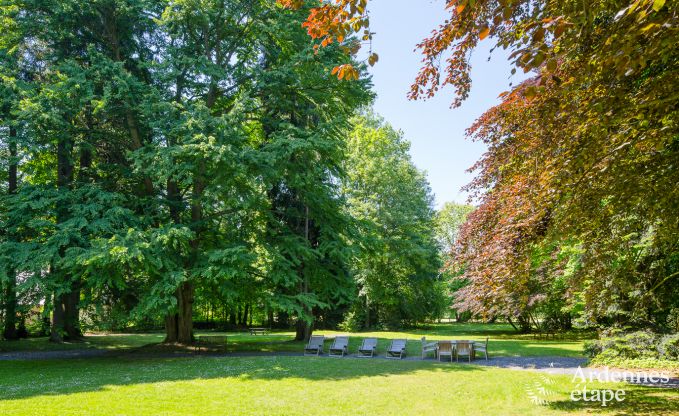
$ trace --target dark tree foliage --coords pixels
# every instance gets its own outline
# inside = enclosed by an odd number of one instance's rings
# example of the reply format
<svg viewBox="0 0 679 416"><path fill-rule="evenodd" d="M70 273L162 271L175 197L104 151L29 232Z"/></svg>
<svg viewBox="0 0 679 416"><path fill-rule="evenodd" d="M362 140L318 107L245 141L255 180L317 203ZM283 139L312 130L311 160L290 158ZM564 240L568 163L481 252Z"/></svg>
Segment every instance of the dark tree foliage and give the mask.
<svg viewBox="0 0 679 416"><path fill-rule="evenodd" d="M352 63L350 55L337 44L317 51L301 26L309 9L286 10L272 0L146 1L110 0L82 1L11 0L0 5L0 199L0 276L5 338L15 338L19 320L51 318L49 333L53 341L78 340L88 328L113 330L164 325L167 342L190 343L196 318L200 325L246 326L254 320L297 325L299 339L308 338L316 322L324 325L341 320L337 315L353 302L361 236L342 189L346 179L347 141L353 114L373 100L369 81L356 62L356 82L339 81L331 72L337 62ZM435 253L430 253L431 266L419 263L423 276L438 265ZM429 216L429 195L422 194L422 212ZM424 193L424 179L418 172L413 179ZM412 311L412 319L419 319L422 311ZM408 320L410 309L399 313Z"/></svg>

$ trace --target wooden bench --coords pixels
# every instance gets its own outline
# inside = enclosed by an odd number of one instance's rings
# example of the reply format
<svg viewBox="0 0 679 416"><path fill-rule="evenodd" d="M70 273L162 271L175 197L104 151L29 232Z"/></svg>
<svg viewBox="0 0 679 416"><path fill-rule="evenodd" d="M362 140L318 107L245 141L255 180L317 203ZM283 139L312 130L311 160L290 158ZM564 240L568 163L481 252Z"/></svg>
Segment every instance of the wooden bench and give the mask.
<svg viewBox="0 0 679 416"><path fill-rule="evenodd" d="M227 336L223 335L201 335L203 336L198 336L197 341L197 347L200 352L201 346L206 346L206 350L208 345L224 345L226 351L227 347Z"/></svg>
<svg viewBox="0 0 679 416"><path fill-rule="evenodd" d="M426 337L423 336L421 339L421 347L422 359L425 359L428 353L433 352L434 354L434 358L438 358L438 342L427 342Z"/></svg>
<svg viewBox="0 0 679 416"><path fill-rule="evenodd" d="M266 328L249 328L250 335L264 335L268 334L269 330Z"/></svg>

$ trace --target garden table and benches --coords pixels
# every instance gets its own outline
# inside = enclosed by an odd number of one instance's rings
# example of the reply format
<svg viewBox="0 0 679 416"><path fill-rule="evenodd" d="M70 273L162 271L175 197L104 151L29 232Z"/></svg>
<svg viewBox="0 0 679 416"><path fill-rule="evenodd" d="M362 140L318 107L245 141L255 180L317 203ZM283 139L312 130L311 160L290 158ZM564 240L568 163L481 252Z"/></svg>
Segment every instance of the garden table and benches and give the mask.
<svg viewBox="0 0 679 416"><path fill-rule="evenodd" d="M424 359L429 352L433 352L436 359L440 358L440 354L442 351L444 355L450 355L452 360L453 355L457 357L459 352L466 356L468 355L470 361L476 358L476 352L483 353L487 361L488 357L487 350L488 338L484 341L460 340L450 340L431 342L427 342L425 336L422 339L422 358ZM458 352L458 343L461 348Z"/></svg>

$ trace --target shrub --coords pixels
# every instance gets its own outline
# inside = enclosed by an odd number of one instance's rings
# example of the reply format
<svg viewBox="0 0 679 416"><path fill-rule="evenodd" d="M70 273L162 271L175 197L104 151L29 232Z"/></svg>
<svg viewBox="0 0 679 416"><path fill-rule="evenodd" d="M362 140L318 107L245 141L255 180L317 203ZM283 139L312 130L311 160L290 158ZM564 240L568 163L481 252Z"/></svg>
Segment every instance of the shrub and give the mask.
<svg viewBox="0 0 679 416"><path fill-rule="evenodd" d="M676 333L663 336L660 341L658 348L659 353L661 358L671 360L679 360L679 333Z"/></svg>
<svg viewBox="0 0 679 416"><path fill-rule="evenodd" d="M673 308L669 313L666 319L666 324L668 327L670 331L674 331L675 332L679 331L679 308Z"/></svg>
<svg viewBox="0 0 679 416"><path fill-rule="evenodd" d="M339 329L343 331L352 332L356 332L362 330L365 323L365 318L364 314L354 310L347 313L343 322L339 324Z"/></svg>
<svg viewBox="0 0 679 416"><path fill-rule="evenodd" d="M601 344L600 344L599 340L588 340L590 341L585 341L584 346L584 351L587 356L591 358L592 358L600 354L601 354L602 350Z"/></svg>
<svg viewBox="0 0 679 416"><path fill-rule="evenodd" d="M473 316L471 312L467 311L463 312L456 313L456 322L461 323L468 322Z"/></svg>
<svg viewBox="0 0 679 416"><path fill-rule="evenodd" d="M628 359L647 358L657 358L658 354L657 347L658 343L658 339L657 335L649 331L638 331L627 334L621 338L616 338L614 348L607 349L610 351L617 349L617 356L621 356Z"/></svg>
<svg viewBox="0 0 679 416"><path fill-rule="evenodd" d="M618 358L627 359L656 359L660 356L658 348L659 336L651 331L646 330L627 333L622 333L617 330L609 330L600 334L600 340L586 343L585 348L585 352L591 357L596 357L600 359L614 359Z"/></svg>

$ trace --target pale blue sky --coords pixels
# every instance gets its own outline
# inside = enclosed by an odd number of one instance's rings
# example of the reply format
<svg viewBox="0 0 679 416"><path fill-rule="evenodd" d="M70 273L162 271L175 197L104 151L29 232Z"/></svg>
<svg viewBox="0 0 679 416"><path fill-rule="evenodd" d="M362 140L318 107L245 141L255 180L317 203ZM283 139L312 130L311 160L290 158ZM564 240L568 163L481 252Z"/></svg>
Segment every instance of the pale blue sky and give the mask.
<svg viewBox="0 0 679 416"><path fill-rule="evenodd" d="M482 155L485 149L484 144L472 142L465 138L464 132L485 110L498 103L498 95L510 88L510 82L518 82L524 77L516 75L510 79L510 65L505 51L496 50L487 62L494 40L486 38L472 57L472 90L470 96L461 108L451 109L450 104L453 99L453 90L449 88L443 90L434 98L427 101L409 101L406 96L420 66L421 55L412 49L447 17L443 0L372 0L369 4L371 30L376 32L373 42L373 50L379 54L379 62L370 70L378 97L374 109L396 128L404 131L406 139L412 143L411 152L414 161L419 168L427 171L429 180L436 197L437 207L447 201L466 202L467 195L459 189L470 182L473 176L465 171Z"/></svg>

